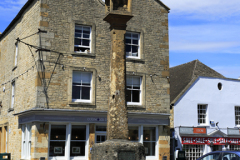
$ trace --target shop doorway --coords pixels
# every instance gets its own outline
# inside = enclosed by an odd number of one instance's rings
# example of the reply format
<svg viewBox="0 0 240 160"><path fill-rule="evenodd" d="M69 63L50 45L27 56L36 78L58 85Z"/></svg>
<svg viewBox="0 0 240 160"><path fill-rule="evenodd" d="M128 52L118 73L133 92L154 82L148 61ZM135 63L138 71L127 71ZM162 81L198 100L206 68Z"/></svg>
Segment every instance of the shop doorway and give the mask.
<svg viewBox="0 0 240 160"><path fill-rule="evenodd" d="M220 145L213 145L212 150L213 151L222 151L222 146Z"/></svg>

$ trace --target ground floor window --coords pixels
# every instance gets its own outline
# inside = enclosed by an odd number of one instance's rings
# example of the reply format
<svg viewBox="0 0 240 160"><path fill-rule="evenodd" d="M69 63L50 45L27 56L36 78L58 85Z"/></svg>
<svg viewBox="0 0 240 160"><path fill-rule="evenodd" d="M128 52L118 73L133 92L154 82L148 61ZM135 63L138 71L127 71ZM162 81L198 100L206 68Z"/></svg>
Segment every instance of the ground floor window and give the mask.
<svg viewBox="0 0 240 160"><path fill-rule="evenodd" d="M183 149L185 152L185 153L187 160L195 160L203 155L203 153L204 145L185 145L184 144Z"/></svg>
<svg viewBox="0 0 240 160"><path fill-rule="evenodd" d="M86 158L87 160L88 150L88 141L89 127L88 125L84 125L74 124L69 123L64 125L51 124L50 127L50 140L49 155L50 159L54 157L54 159L67 157L76 158Z"/></svg>
<svg viewBox="0 0 240 160"><path fill-rule="evenodd" d="M23 124L22 127L22 148L21 152L22 150L21 155L22 159L30 159L31 149L31 125L29 124Z"/></svg>
<svg viewBox="0 0 240 160"><path fill-rule="evenodd" d="M230 145L230 150L240 151L240 145Z"/></svg>
<svg viewBox="0 0 240 160"><path fill-rule="evenodd" d="M129 138L128 138L130 141L143 143L143 144L145 148L145 153L148 159L149 158L157 156L157 152L158 138L158 128L153 126L154 127L144 126L140 125L142 126L129 126Z"/></svg>

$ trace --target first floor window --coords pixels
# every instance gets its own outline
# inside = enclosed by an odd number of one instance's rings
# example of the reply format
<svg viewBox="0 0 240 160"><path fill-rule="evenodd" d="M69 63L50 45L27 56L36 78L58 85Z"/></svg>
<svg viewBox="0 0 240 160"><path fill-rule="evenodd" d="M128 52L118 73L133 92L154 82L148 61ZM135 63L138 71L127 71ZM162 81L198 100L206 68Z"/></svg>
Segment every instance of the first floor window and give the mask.
<svg viewBox="0 0 240 160"><path fill-rule="evenodd" d="M105 141L106 141L106 125L96 125L96 131L95 129L96 138L95 136L96 140L96 143L101 143Z"/></svg>
<svg viewBox="0 0 240 160"><path fill-rule="evenodd" d="M198 124L206 124L207 122L207 105L198 105Z"/></svg>
<svg viewBox="0 0 240 160"><path fill-rule="evenodd" d="M203 155L203 151L204 145L185 145L184 144L183 149L185 152L185 153L187 160L195 160L197 159Z"/></svg>
<svg viewBox="0 0 240 160"><path fill-rule="evenodd" d="M70 156L71 158L78 157L86 157L87 155L87 150L88 130L88 126L86 125L82 125L68 124L66 125L51 125L50 135L50 139L49 156L52 157L63 157Z"/></svg>
<svg viewBox="0 0 240 160"><path fill-rule="evenodd" d="M75 52L90 53L91 43L91 27L87 26L75 25L75 33L74 50Z"/></svg>
<svg viewBox="0 0 240 160"><path fill-rule="evenodd" d="M91 87L92 77L92 73L89 72L73 71L72 86L72 101L75 102L90 102L91 100Z"/></svg>
<svg viewBox="0 0 240 160"><path fill-rule="evenodd" d="M23 124L22 127L22 151L21 149L22 153L22 158L25 159L30 159L31 147L31 125L29 124Z"/></svg>
<svg viewBox="0 0 240 160"><path fill-rule="evenodd" d="M127 104L132 105L140 105L141 103L141 84L142 78L138 76L127 76L126 89L126 98Z"/></svg>
<svg viewBox="0 0 240 160"><path fill-rule="evenodd" d="M240 107L238 106L236 106L235 109L235 125L240 125Z"/></svg>

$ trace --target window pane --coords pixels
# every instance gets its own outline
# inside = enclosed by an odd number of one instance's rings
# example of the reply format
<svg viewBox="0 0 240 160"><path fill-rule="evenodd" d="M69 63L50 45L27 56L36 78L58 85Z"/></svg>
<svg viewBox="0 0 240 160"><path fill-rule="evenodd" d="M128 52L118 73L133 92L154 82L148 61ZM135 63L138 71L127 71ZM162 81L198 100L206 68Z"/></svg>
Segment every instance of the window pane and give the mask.
<svg viewBox="0 0 240 160"><path fill-rule="evenodd" d="M137 53L138 51L138 46L132 46L132 53Z"/></svg>
<svg viewBox="0 0 240 160"><path fill-rule="evenodd" d="M126 90L126 100L127 102L131 102L131 90Z"/></svg>
<svg viewBox="0 0 240 160"><path fill-rule="evenodd" d="M82 45L85 46L90 46L90 41L85 39L82 40Z"/></svg>
<svg viewBox="0 0 240 160"><path fill-rule="evenodd" d="M136 90L132 90L132 102L140 102L140 91Z"/></svg>
<svg viewBox="0 0 240 160"><path fill-rule="evenodd" d="M138 40L133 40L133 44L138 45Z"/></svg>
<svg viewBox="0 0 240 160"><path fill-rule="evenodd" d="M86 140L86 126L84 125L73 125L72 128L71 136L71 140Z"/></svg>
<svg viewBox="0 0 240 160"><path fill-rule="evenodd" d="M138 141L139 140L138 133L138 127L136 126L130 126L128 127L129 133L129 138L127 138L131 141Z"/></svg>
<svg viewBox="0 0 240 160"><path fill-rule="evenodd" d="M82 95L81 99L90 100L90 87L82 87Z"/></svg>
<svg viewBox="0 0 240 160"><path fill-rule="evenodd" d="M75 43L73 44L77 45L81 45L82 43L81 44L81 39L75 38Z"/></svg>
<svg viewBox="0 0 240 160"><path fill-rule="evenodd" d="M49 156L65 156L65 142L54 142L50 141Z"/></svg>
<svg viewBox="0 0 240 160"><path fill-rule="evenodd" d="M127 52L131 52L131 45L126 45L125 49L126 51Z"/></svg>
<svg viewBox="0 0 240 160"><path fill-rule="evenodd" d="M154 127L144 127L143 132L143 137L144 139L142 140L147 141L156 141L156 134L155 136L156 132L156 128Z"/></svg>
<svg viewBox="0 0 240 160"><path fill-rule="evenodd" d="M125 39L125 43L131 44L129 43L131 43L131 40L129 39Z"/></svg>
<svg viewBox="0 0 240 160"><path fill-rule="evenodd" d="M202 157L202 160L218 160L220 155L219 153L214 153L216 154L211 154L207 156L206 155L203 159Z"/></svg>
<svg viewBox="0 0 240 160"><path fill-rule="evenodd" d="M131 86L128 88L131 88L132 82L132 77L128 77L127 76L126 81L127 86Z"/></svg>
<svg viewBox="0 0 240 160"><path fill-rule="evenodd" d="M81 38L82 36L82 34L81 33L77 33L76 31L75 36L76 37Z"/></svg>
<svg viewBox="0 0 240 160"><path fill-rule="evenodd" d="M82 84L83 85L90 85L91 81L91 73L85 72L81 72Z"/></svg>
<svg viewBox="0 0 240 160"><path fill-rule="evenodd" d="M91 34L90 33L90 27L83 27L83 33Z"/></svg>
<svg viewBox="0 0 240 160"><path fill-rule="evenodd" d="M81 72L77 71L73 71L73 80L71 80L75 83L80 83L81 85Z"/></svg>
<svg viewBox="0 0 240 160"><path fill-rule="evenodd" d="M136 87L140 87L140 77L132 77L133 85L134 86Z"/></svg>
<svg viewBox="0 0 240 160"><path fill-rule="evenodd" d="M64 125L52 125L51 128L51 136L50 140L66 140L66 126Z"/></svg>
<svg viewBox="0 0 240 160"><path fill-rule="evenodd" d="M90 38L90 34L83 34L83 38Z"/></svg>
<svg viewBox="0 0 240 160"><path fill-rule="evenodd" d="M70 148L70 154L71 158L73 156L85 156L85 142L77 142L71 141Z"/></svg>
<svg viewBox="0 0 240 160"><path fill-rule="evenodd" d="M78 86L72 86L72 99L80 99L80 88L82 87Z"/></svg>
<svg viewBox="0 0 240 160"><path fill-rule="evenodd" d="M134 39L138 39L138 34L132 34L132 38Z"/></svg>
<svg viewBox="0 0 240 160"><path fill-rule="evenodd" d="M145 152L146 156L155 156L155 142L143 142L143 144L145 148Z"/></svg>
<svg viewBox="0 0 240 160"><path fill-rule="evenodd" d="M131 33L126 33L125 36L126 39L131 39Z"/></svg>

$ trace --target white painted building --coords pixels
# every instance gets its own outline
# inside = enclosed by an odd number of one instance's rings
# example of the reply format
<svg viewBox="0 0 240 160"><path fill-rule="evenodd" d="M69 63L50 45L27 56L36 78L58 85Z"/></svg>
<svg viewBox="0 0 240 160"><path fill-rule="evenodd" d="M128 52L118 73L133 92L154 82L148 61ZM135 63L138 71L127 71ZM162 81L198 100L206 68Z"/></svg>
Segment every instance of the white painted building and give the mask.
<svg viewBox="0 0 240 160"><path fill-rule="evenodd" d="M224 150L228 149L233 150L240 150L240 131L238 127L240 127L240 81L236 79L230 79L226 78L220 74L203 64L197 60L178 66L174 67L170 69L171 79L171 104L172 116L171 120L172 132L171 146L172 160L175 152L175 159L177 154L177 150L185 150L186 156L189 160L194 160L207 153L217 150Z"/></svg>

